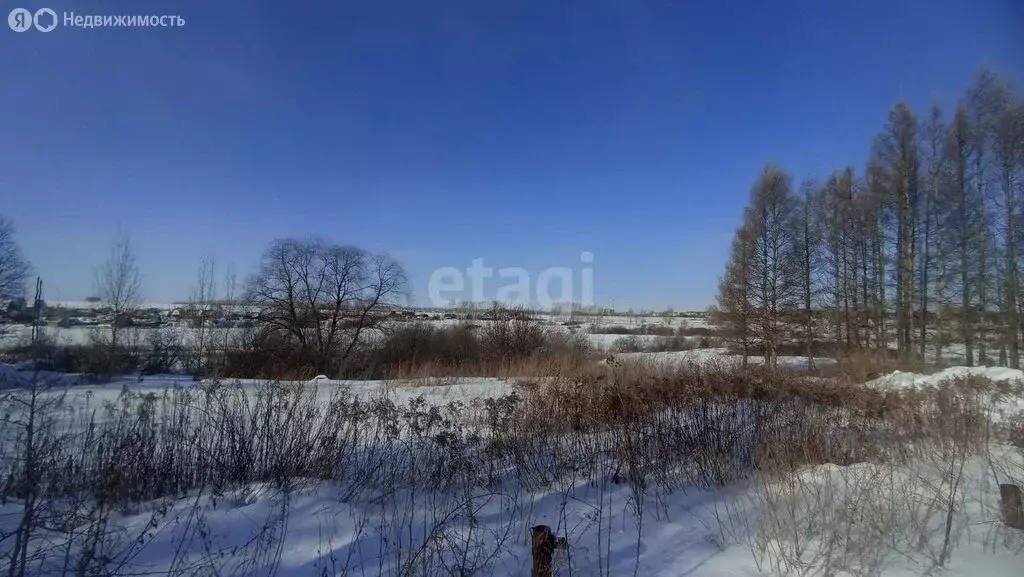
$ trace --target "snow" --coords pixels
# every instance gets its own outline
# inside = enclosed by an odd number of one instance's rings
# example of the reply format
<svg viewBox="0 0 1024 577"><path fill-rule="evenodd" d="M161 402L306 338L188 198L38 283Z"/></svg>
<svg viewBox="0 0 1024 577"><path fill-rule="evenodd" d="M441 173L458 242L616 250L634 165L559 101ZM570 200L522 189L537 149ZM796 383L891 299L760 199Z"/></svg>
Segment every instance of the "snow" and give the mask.
<svg viewBox="0 0 1024 577"><path fill-rule="evenodd" d="M848 519L855 506L886 508L884 514L921 516L928 548L939 546L945 512L934 512L934 495L926 494L928 470L898 469L889 484L875 485L880 473L874 465L845 466L825 465L805 469L797 484L766 485L762 491L743 485L712 491L696 490L644 495L646 511L641 519L635 512L636 494L628 484L614 485L607 481L570 483L530 494L511 485L493 490L474 489L458 494L401 491L372 498L348 498L339 487L324 482L283 491L256 483L214 495L194 495L170 502L166 511L156 505L115 517L111 523L127 544L142 535L141 544L122 570L123 574L171 574L171 568L188 572L212 564L219 574L302 576L317 574L399 575L408 566L423 565L420 574L447 575L450 564L461 562L488 576L527 576L530 562L530 527L543 523L568 540L568 552L555 551L556 574L732 577L766 575L782 553L801 557L792 541L758 532L758 521L804 524L812 511L821 511L805 536L803 558L812 561L839 534L858 546L877 547L846 563L867 565L864 573L897 577L932 573L935 563L929 548L907 554L901 541L890 545L873 540L878 536ZM973 460L966 467L961 501L954 519L955 544L950 561L940 574L950 577L1019 576L1022 535L1000 527L996 520L998 492L983 460ZM18 511L10 505L0 508L0 517ZM795 518L776 517L781 511L798 513ZM867 492L880 485L890 492ZM901 538L893 528L889 530L894 542ZM910 496L912 508L898 499Z"/></svg>
<svg viewBox="0 0 1024 577"><path fill-rule="evenodd" d="M641 346L656 342L660 337L656 335L634 335L636 336L613 334L603 334L585 333L585 337L590 345L595 349L601 351L611 351L618 340L625 338L629 338L636 339Z"/></svg>
<svg viewBox="0 0 1024 577"><path fill-rule="evenodd" d="M1016 386L1024 385L1024 371L1003 367L969 367L960 366L948 368L932 374L922 374L910 372L895 371L866 383L868 387L885 390L927 389L936 387L951 380L973 377L987 379L995 383L1003 383ZM987 393L982 401L989 413L989 418L994 422L1002 422L1024 417L1024 397L1018 389L1017 393L1003 394L996 392Z"/></svg>
<svg viewBox="0 0 1024 577"><path fill-rule="evenodd" d="M1024 383L1024 371L1003 367L969 367L960 366L948 368L932 374L925 374L897 371L870 381L865 385L873 388L882 389L909 389L927 387L933 387L945 381L958 378L977 377L985 378L997 382Z"/></svg>
<svg viewBox="0 0 1024 577"><path fill-rule="evenodd" d="M334 483L309 481L287 490L253 483L144 505L117 513L110 521L124 548L135 547L118 574L194 574L303 576L316 574L400 575L409 567L421 567L421 574L448 575L454 562L478 569L478 575L513 576L530 574L530 527L543 523L568 540L568 552L556 551L556 575L730 576L769 575L782 556L790 555L810 569L841 536L859 558L836 561L862 564L834 575L873 574L896 577L929 574L953 577L1019 576L1024 532L1011 532L998 523L998 487L991 463L978 457L965 466L963 487L954 516L955 545L948 566L936 572L933 550L941 543L945 514L934 506L945 471L932 462L888 469L869 463L807 467L790 483L751 479L718 489L668 491L653 487L640 494L629 483L613 484L607 475L558 481L546 489L525 490L510 476L494 487L463 487L445 492L382 488L354 495ZM457 379L446 385L431 381L345 381L320 376L292 385L309 387L325 398L340 389L365 399L388 396L401 405L419 397L431 404L499 397L513 392L512 382L490 378ZM187 376L157 375L143 377L123 376L106 383L70 388L68 402L83 407L114 400L125 388L149 392L201 386ZM949 378L977 375L1001 382L1024 383L1024 373L1013 369L956 367L931 375L897 372L870 382L866 386L890 389L933 386ZM615 358L639 358L659 362L732 362L738 359L720 348L666 353L617 354ZM1019 452L995 446L1001 476L1015 470L1013 481L1024 484L1024 460ZM868 524L852 522L854 511L871 511L894 525L883 534L893 542L883 543ZM19 517L19 502L0 505L0 533ZM789 531L800 531L804 549L768 529L779 524ZM900 540L900 528L928 545L916 550ZM251 390L266 384L255 379L230 382ZM20 376L17 367L0 364L0 376ZM34 575L59 574L57 566L39 569ZM794 356L781 361L798 367L805 360ZM643 516L636 514L637 503L644 503Z"/></svg>
<svg viewBox="0 0 1024 577"><path fill-rule="evenodd" d="M482 377L452 379L452 384L441 385L433 384L433 380L391 381L387 380L359 381L320 379L308 381L282 381L281 384L301 384L309 387L319 399L327 400L340 390L363 400L386 396L399 405L406 405L410 400L421 397L431 405L443 405L457 401L468 404L477 399L496 398L508 395L513 391L513 383L499 379ZM101 406L105 402L114 402L125 388L157 394L177 388L191 388L201 385L190 377L178 375L153 375L140 378L133 376L118 377L102 384L91 385L87 384L60 389L51 394L65 394L68 404L75 406ZM237 385L252 392L266 382L252 379L237 380L221 381L227 385Z"/></svg>
<svg viewBox="0 0 1024 577"><path fill-rule="evenodd" d="M613 356L618 360L624 361L629 360L669 367L689 364L708 365L739 366L743 360L741 355L732 354L725 348L702 348L684 351L648 352L626 353L617 353ZM806 370L808 366L807 357L787 356L781 356L777 358L778 366L796 370ZM817 358L813 361L817 367L836 363L834 359L826 358ZM754 365L763 364L764 360L762 356L750 356L747 364Z"/></svg>

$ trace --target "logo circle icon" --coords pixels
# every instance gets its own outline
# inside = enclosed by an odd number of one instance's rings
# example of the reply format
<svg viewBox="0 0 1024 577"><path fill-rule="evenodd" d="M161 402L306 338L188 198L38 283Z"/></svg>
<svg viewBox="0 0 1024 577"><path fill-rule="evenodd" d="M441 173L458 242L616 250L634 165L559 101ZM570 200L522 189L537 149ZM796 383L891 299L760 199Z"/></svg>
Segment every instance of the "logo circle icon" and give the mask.
<svg viewBox="0 0 1024 577"><path fill-rule="evenodd" d="M24 8L16 8L11 10L8 16L8 23L10 28L16 32L24 32L31 28L34 22L33 14L28 10Z"/></svg>
<svg viewBox="0 0 1024 577"><path fill-rule="evenodd" d="M56 28L57 24L57 16L54 10L47 8L38 9L33 16L33 23L36 29L41 32L49 32ZM41 25L41 16L44 16L48 14L50 18L47 25Z"/></svg>

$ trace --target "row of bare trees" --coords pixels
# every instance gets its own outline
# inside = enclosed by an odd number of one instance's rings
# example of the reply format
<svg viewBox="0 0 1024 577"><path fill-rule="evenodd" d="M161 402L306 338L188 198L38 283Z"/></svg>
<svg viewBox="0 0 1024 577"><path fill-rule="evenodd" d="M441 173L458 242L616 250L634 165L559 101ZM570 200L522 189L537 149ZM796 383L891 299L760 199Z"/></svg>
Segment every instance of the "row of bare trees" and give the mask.
<svg viewBox="0 0 1024 577"><path fill-rule="evenodd" d="M962 349L965 364L998 364L1019 368L1022 328L1020 250L1024 225L1020 201L1024 191L1024 98L1009 82L986 68L981 70L950 113L933 103L921 121L905 101L895 105L873 143L865 170L859 176L852 166L837 170L823 181L807 179L796 188L784 168L768 164L753 186L743 222L735 234L715 309L727 337L747 356L757 353L774 366L781 350L801 350L812 364L817 350L839 355L842 351L892 348L901 359L941 363L954 344Z"/></svg>
<svg viewBox="0 0 1024 577"><path fill-rule="evenodd" d="M247 345L256 357L273 357L277 364L293 364L289 369L297 373L334 374L342 372L348 359L371 334L381 329L391 306L407 298L408 277L401 264L385 254L374 254L353 246L333 244L319 238L274 240L265 251L256 272L248 277L239 291L233 267L228 267L222 286L218 287L214 257L206 257L201 261L185 316L195 321L186 344L178 333L175 348L188 348L186 368L200 373L210 370L214 360ZM118 233L104 262L95 269L96 298L112 315L109 332L100 344L112 354L139 344L122 335L125 327L143 300L142 278L134 245L127 234ZM0 301L22 297L30 268L14 238L14 223L0 215ZM257 325L242 339L231 339L230 331L211 331L212 308L223 310L226 304L228 312L247 314Z"/></svg>
<svg viewBox="0 0 1024 577"><path fill-rule="evenodd" d="M236 273L231 265L227 269L222 286L218 286L215 259L211 256L204 257L199 266L189 302L183 309L190 329L187 339L178 338L186 369L198 373L216 372L219 365L231 358L234 367L257 375L287 367L288 372L298 374L337 374L343 371L346 362L370 334L381 328L389 307L406 296L407 276L401 265L386 255L372 254L356 247L332 244L320 238L294 239L274 240L264 253L257 271L247 278L240 293L236 287ZM126 239L116 243L108 260L96 276L101 299L118 314L130 311L138 302L140 294L138 271L130 244ZM251 329L233 335L230 324L216 332L211 325L217 311L249 317L256 325ZM112 345L117 346L117 327L114 323Z"/></svg>

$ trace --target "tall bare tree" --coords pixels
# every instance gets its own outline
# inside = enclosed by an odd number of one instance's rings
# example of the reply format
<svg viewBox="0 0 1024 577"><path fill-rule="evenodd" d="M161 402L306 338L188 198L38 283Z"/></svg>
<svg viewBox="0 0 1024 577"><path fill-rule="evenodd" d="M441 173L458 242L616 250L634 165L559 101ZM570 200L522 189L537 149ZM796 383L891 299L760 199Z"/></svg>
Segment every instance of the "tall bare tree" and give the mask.
<svg viewBox="0 0 1024 577"><path fill-rule="evenodd" d="M778 352L789 330L785 320L786 312L799 304L800 285L797 216L798 206L794 196L789 175L779 167L768 164L751 190L751 197L745 213L745 225L752 236L754 248L750 270L754 289L752 293L752 330L763 351L765 366L777 367Z"/></svg>
<svg viewBox="0 0 1024 577"><path fill-rule="evenodd" d="M818 229L813 233L820 241L820 290L831 313L832 338L837 347L837 354L841 345L850 346L853 341L859 342L858 322L857 267L858 258L856 236L855 178L851 166L841 171L834 172L815 193L812 229Z"/></svg>
<svg viewBox="0 0 1024 577"><path fill-rule="evenodd" d="M934 345L936 363L941 362L943 342L945 337L942 324L946 293L945 257L939 233L942 224L939 219L940 207L945 189L949 182L948 162L944 147L947 131L942 109L938 104L933 104L926 121L922 123L920 138L921 163L925 181L919 217L920 252L918 285L920 309L918 355L923 361L926 357L931 306L934 301L935 331Z"/></svg>
<svg viewBox="0 0 1024 577"><path fill-rule="evenodd" d="M958 276L952 284L960 296L958 316L960 327L960 338L965 348L965 363L973 367L975 342L975 295L974 291L975 269L973 261L977 258L978 252L977 202L977 197L969 183L972 134L966 111L962 106L958 106L948 130L945 147L946 159L950 167L952 178L943 202L944 208L942 220L944 234L948 235L949 255L952 259L950 269Z"/></svg>
<svg viewBox="0 0 1024 577"><path fill-rule="evenodd" d="M794 215L796 232L794 244L794 253L799 271L799 298L802 309L801 320L803 341L809 368L814 368L814 347L815 339L813 307L817 298L818 275L820 260L820 227L815 215L814 200L820 187L817 182L807 179L801 185L801 198L797 199L797 209Z"/></svg>
<svg viewBox="0 0 1024 577"><path fill-rule="evenodd" d="M20 248L14 238L16 231L13 221L0 213L0 300L19 298L24 296L25 284L32 267L24 257Z"/></svg>
<svg viewBox="0 0 1024 577"><path fill-rule="evenodd" d="M129 235L119 234L112 244L108 258L95 272L95 283L96 293L104 304L110 309L113 316L111 327L111 350L117 349L118 344L119 330L126 317L138 306L142 297L142 283L135 253Z"/></svg>
<svg viewBox="0 0 1024 577"><path fill-rule="evenodd" d="M872 152L872 163L878 188L891 212L894 220L895 304L897 348L902 358L916 354L913 345L915 234L918 194L917 120L908 105L900 102L890 111L887 124L875 141Z"/></svg>
<svg viewBox="0 0 1024 577"><path fill-rule="evenodd" d="M1001 298L1002 287L997 278L1000 266L999 253L993 228L993 222L998 220L994 214L996 194L996 172L994 151L997 126L1008 96L1009 88L1005 81L988 68L983 67L965 93L964 102L972 127L970 145L970 165L972 169L972 185L976 192L974 210L976 214L975 232L979 249L976 276L979 315L977 324L978 336L977 343L979 364L988 365L988 327L993 309L991 301L991 291L995 289L997 301ZM998 302L996 308L1002 308Z"/></svg>
<svg viewBox="0 0 1024 577"><path fill-rule="evenodd" d="M1005 289L1002 313L1004 317L1003 328L1005 332L1004 341L1008 348L1008 364L1013 368L1020 368L1020 320L1018 311L1020 283L1020 277L1017 246L1019 232L1018 222L1021 218L1020 203L1020 190L1024 184L1024 106L1024 100L1017 100L1007 104L999 119L996 129L995 149L998 165L1003 206L1004 270Z"/></svg>
<svg viewBox="0 0 1024 577"><path fill-rule="evenodd" d="M712 320L722 331L725 338L735 344L742 354L742 366L747 367L754 336L751 329L752 311L751 307L753 286L751 275L751 268L754 255L754 245L752 233L747 227L740 227L734 234L729 258L724 275L720 281L716 307L712 311Z"/></svg>
<svg viewBox="0 0 1024 577"><path fill-rule="evenodd" d="M215 258L209 255L202 258L197 271L196 283L193 288L190 300L189 312L194 324L193 338L191 342L194 356L194 368L200 370L205 367L210 345L210 336L209 323L212 319L212 314L217 296L215 272L216 272Z"/></svg>

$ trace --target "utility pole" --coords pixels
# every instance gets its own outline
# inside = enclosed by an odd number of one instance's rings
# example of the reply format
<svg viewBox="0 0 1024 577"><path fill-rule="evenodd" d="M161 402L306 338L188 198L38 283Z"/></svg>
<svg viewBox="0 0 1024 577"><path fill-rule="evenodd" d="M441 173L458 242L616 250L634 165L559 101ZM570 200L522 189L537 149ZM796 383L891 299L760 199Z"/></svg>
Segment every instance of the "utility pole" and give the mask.
<svg viewBox="0 0 1024 577"><path fill-rule="evenodd" d="M37 277L36 282L35 295L33 305L33 323L31 337L31 343L34 351L39 340L42 338L42 312L43 302L42 295L43 285L41 277Z"/></svg>

